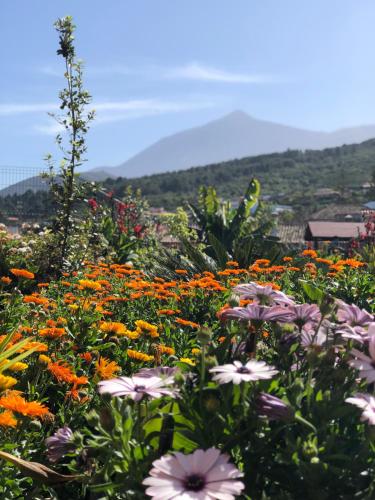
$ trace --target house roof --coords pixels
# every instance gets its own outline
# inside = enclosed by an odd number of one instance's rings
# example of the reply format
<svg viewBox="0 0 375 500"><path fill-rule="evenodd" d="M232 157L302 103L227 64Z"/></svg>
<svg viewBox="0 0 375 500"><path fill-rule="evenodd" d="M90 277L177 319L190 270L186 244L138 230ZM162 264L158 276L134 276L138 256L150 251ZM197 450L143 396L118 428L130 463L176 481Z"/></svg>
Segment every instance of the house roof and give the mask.
<svg viewBox="0 0 375 500"><path fill-rule="evenodd" d="M369 209L371 210L375 210L375 201L371 201L367 203L364 206Z"/></svg>
<svg viewBox="0 0 375 500"><path fill-rule="evenodd" d="M338 238L345 239L355 238L361 233L365 232L365 224L362 222L347 222L325 221L308 221L307 231L310 231L313 238L319 238L334 239Z"/></svg>
<svg viewBox="0 0 375 500"><path fill-rule="evenodd" d="M323 208L316 212L311 215L311 220L328 220L338 218L343 218L348 215L361 217L361 210L364 208L360 205L349 205L331 204Z"/></svg>
<svg viewBox="0 0 375 500"><path fill-rule="evenodd" d="M281 225L279 224L274 231L272 235L279 238L280 242L284 243L297 244L304 244L304 234L305 226L301 225Z"/></svg>

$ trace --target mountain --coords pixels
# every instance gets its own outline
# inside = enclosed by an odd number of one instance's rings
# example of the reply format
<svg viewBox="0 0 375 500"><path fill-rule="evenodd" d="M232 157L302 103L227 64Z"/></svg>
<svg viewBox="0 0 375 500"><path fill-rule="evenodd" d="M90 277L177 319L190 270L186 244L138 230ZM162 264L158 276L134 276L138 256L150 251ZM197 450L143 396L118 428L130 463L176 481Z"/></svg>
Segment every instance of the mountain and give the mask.
<svg viewBox="0 0 375 500"><path fill-rule="evenodd" d="M365 141L375 136L375 125L357 127L342 129L332 132L322 132L306 130L267 121L256 119L241 111L235 111L219 119L212 121L207 124L177 133L162 139L147 148L117 167L107 168L102 174L101 169L90 170L103 179L110 174L114 177L123 177L132 178L161 172L182 170L195 166L201 166L246 157L277 152L281 152L291 149L305 150L310 149L320 149Z"/></svg>

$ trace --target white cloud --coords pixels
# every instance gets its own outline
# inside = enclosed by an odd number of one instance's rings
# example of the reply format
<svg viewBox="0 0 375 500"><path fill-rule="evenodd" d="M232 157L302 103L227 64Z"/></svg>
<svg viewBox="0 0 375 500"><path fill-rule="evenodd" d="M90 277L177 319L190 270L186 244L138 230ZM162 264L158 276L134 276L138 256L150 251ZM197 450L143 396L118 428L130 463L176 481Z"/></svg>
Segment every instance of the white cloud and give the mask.
<svg viewBox="0 0 375 500"><path fill-rule="evenodd" d="M265 83L271 83L276 82L276 78L269 75L231 72L193 62L183 66L172 68L165 71L164 75L166 78L181 79L185 79L203 81L230 83L256 84Z"/></svg>
<svg viewBox="0 0 375 500"><path fill-rule="evenodd" d="M58 105L54 103L5 103L1 104L0 102L0 116L5 115L12 115L32 113L38 113L45 112L45 113L54 111L58 109Z"/></svg>
<svg viewBox="0 0 375 500"><path fill-rule="evenodd" d="M191 62L180 66L175 66L169 67L161 65L150 65L146 66L132 67L119 63L114 63L110 65L96 66L87 66L85 69L88 75L97 76L115 76L113 75L140 77L144 79L159 80L168 80L175 79L237 84L257 84L280 83L287 81L283 78L275 75L255 73L230 71L197 62ZM55 76L61 76L61 70L60 72L54 67L46 66L41 68L42 72L48 75Z"/></svg>
<svg viewBox="0 0 375 500"><path fill-rule="evenodd" d="M94 122L92 122L92 126L122 121L149 116L171 113L175 113L186 112L213 107L216 104L211 100L191 99L179 100L146 99L123 101L113 101L95 102L89 107L96 110L96 116ZM64 130L64 129L52 119L43 124L36 124L33 128L36 132L49 135L53 135Z"/></svg>

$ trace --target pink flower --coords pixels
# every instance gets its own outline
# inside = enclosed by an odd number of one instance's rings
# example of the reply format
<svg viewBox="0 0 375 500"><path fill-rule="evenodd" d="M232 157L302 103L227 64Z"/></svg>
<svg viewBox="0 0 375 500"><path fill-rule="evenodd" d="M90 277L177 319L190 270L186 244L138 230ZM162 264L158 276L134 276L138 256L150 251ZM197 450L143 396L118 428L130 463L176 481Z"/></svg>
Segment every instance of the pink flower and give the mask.
<svg viewBox="0 0 375 500"><path fill-rule="evenodd" d="M359 370L359 374L361 378L365 378L369 384L375 382L375 336L371 336L368 347L370 356L368 356L356 349L352 349L351 353L355 358L349 362L350 366Z"/></svg>
<svg viewBox="0 0 375 500"><path fill-rule="evenodd" d="M357 306L353 304L349 305L342 301L339 301L339 307L337 315L339 321L347 323L350 327L362 326L366 326L374 320L374 316L369 313L364 309L361 309Z"/></svg>
<svg viewBox="0 0 375 500"><path fill-rule="evenodd" d="M237 307L226 309L221 313L221 320L234 319L246 321L261 322L268 321L291 322L292 314L288 308L280 306L267 307L254 304L249 304L245 307Z"/></svg>
<svg viewBox="0 0 375 500"><path fill-rule="evenodd" d="M150 471L149 476L142 483L147 486L146 493L154 500L215 500L232 500L241 493L244 488L243 482L238 480L243 474L233 464L229 463L229 455L220 453L215 447L207 450L197 449L192 454L186 455L179 452L169 455L165 455L153 462L153 467Z"/></svg>
<svg viewBox="0 0 375 500"><path fill-rule="evenodd" d="M310 326L319 323L321 318L321 314L318 306L314 304L301 304L297 305L292 305L288 307L288 308L291 313L291 322L295 323L299 327L300 331L304 326Z"/></svg>
<svg viewBox="0 0 375 500"><path fill-rule="evenodd" d="M369 394L358 393L353 397L347 398L345 401L348 403L352 404L363 410L361 417L361 421L367 421L371 425L375 425L375 398Z"/></svg>
<svg viewBox="0 0 375 500"><path fill-rule="evenodd" d="M274 290L270 285L262 286L256 283L252 282L251 283L238 285L233 289L235 293L241 296L242 299L251 299L258 303L262 305L283 304L293 304L293 300L285 294L283 292Z"/></svg>
<svg viewBox="0 0 375 500"><path fill-rule="evenodd" d="M111 394L113 396L125 396L129 397L135 401L140 401L144 396L148 396L153 399L159 398L165 395L174 397L177 393L177 391L170 388L166 387L166 380L156 376L149 377L149 378L137 376L131 377L121 377L109 380L100 381L98 385L100 394L107 393Z"/></svg>
<svg viewBox="0 0 375 500"><path fill-rule="evenodd" d="M208 370L212 373L216 373L212 379L220 384L231 382L237 385L244 381L246 382L267 379L271 378L279 372L272 366L268 366L265 362L252 360L243 365L240 361L236 360L231 364L227 364L215 367Z"/></svg>

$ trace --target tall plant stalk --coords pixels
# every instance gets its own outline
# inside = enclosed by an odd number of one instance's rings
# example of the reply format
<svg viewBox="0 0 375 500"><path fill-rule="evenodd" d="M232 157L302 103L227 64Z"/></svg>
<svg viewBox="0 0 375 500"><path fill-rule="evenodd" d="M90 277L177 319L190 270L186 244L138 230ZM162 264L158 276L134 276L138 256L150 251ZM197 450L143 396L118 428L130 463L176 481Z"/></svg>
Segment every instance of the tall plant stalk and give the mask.
<svg viewBox="0 0 375 500"><path fill-rule="evenodd" d="M82 67L82 62L76 58L74 43L74 35L75 27L71 17L69 16L57 20L54 26L59 34L59 47L57 54L63 56L65 63L65 72L66 86L59 94L61 115L51 114L66 133L65 145L62 133L57 134L56 141L63 155L58 175L54 175L51 155L47 156L47 160L50 167L51 185L58 206L57 225L58 244L60 249L59 269L61 270L69 264L69 256L71 248L71 236L77 229L74 214L75 203L82 199L82 185L76 181L77 169L85 161L83 157L87 150L85 137L90 123L94 118L94 111L86 112L86 107L91 101L91 95L83 88Z"/></svg>

